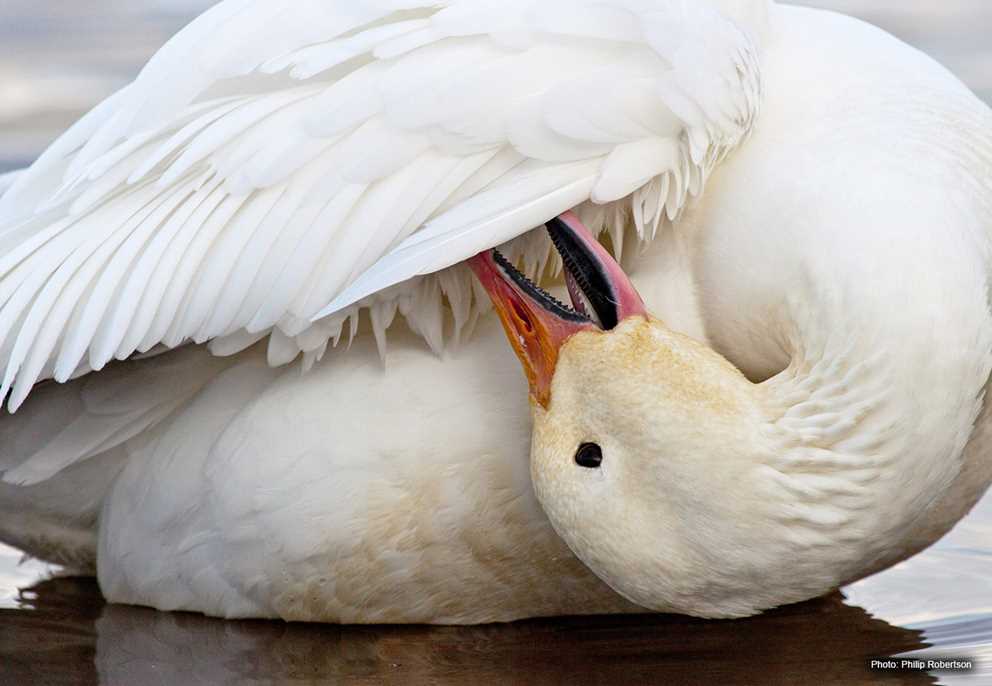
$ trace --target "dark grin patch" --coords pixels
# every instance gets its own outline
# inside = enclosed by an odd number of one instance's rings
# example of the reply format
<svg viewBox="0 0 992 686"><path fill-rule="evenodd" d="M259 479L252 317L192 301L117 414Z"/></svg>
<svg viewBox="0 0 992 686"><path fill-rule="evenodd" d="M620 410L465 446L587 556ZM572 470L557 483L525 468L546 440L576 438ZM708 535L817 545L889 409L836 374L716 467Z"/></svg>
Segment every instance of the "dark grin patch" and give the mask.
<svg viewBox="0 0 992 686"><path fill-rule="evenodd" d="M582 292L589 301L599 319L599 323L604 330L611 330L618 325L618 305L613 288L597 258L587 250L582 242L567 227L561 218L556 218L547 224L547 230L556 249L562 258L566 269Z"/></svg>
<svg viewBox="0 0 992 686"><path fill-rule="evenodd" d="M572 302L571 306L562 302L522 274L509 260L498 251L493 250L493 259L508 278L533 300L554 315L566 321L588 323L593 323L605 330L611 330L618 325L618 304L610 281L595 255L591 254L581 240L577 239L560 218L555 218L548 223L546 227L553 244L563 261ZM591 316L576 290L587 300L595 315Z"/></svg>
<svg viewBox="0 0 992 686"><path fill-rule="evenodd" d="M545 290L533 282L524 275L508 260L499 251L493 250L493 257L495 262L516 285L535 301L557 316L568 321L583 322L591 321L588 317L557 299Z"/></svg>

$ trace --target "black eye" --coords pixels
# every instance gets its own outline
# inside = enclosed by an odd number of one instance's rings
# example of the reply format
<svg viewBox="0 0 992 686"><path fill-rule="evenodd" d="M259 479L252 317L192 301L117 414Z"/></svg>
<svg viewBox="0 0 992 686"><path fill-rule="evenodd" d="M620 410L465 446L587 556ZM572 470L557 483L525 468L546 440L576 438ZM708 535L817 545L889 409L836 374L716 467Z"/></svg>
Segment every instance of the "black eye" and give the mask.
<svg viewBox="0 0 992 686"><path fill-rule="evenodd" d="M600 467L603 459L601 447L593 443L584 443L578 449L575 456L575 462L579 465L586 468L595 469Z"/></svg>

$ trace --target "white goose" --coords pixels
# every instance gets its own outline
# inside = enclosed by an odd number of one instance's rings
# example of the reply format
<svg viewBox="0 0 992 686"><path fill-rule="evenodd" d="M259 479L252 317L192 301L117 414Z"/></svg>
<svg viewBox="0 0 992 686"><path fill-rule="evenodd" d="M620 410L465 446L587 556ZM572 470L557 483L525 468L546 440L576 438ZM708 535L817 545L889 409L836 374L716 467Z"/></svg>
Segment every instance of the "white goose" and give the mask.
<svg viewBox="0 0 992 686"><path fill-rule="evenodd" d="M349 622L481 622L530 616L654 609L712 617L740 616L818 595L892 564L928 546L967 512L992 480L984 391L992 366L989 284L992 217L992 113L935 62L871 26L841 16L753 0L225 0L164 46L135 82L98 107L55 143L0 199L0 395L16 413L0 421L0 538L43 558L96 571L108 600L225 616ZM555 303L487 249L498 245L531 276L541 274L552 253L542 232L522 235L546 221L564 258L575 311ZM627 264L638 293L578 219L621 249L635 239L644 248ZM531 397L495 316L475 320L487 298L490 294L531 380Z"/></svg>

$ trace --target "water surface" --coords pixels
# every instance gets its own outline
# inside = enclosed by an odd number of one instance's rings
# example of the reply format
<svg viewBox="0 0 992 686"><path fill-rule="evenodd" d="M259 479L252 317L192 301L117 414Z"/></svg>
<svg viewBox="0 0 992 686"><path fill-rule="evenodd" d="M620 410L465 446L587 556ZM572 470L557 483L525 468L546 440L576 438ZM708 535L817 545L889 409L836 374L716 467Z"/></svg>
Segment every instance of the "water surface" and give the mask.
<svg viewBox="0 0 992 686"><path fill-rule="evenodd" d="M187 686L198 684L306 684L340 680L358 684L389 682L565 684L588 683L859 684L864 683L992 683L992 497L988 497L949 536L923 554L825 599L785 608L746 621L718 622L663 616L542 620L479 628L306 626L269 622L221 622L195 616L105 605L93 580L48 577L54 570L36 561L19 562L18 552L0 545L0 682L7 684L81 684ZM0 171L25 165L81 113L130 79L157 45L209 2L193 0L0 0ZM834 0L815 2L802 3L843 10L882 26L941 60L988 101L992 101L992 4L986 0ZM965 656L978 662L971 673L870 673L866 666L868 658L895 654Z"/></svg>

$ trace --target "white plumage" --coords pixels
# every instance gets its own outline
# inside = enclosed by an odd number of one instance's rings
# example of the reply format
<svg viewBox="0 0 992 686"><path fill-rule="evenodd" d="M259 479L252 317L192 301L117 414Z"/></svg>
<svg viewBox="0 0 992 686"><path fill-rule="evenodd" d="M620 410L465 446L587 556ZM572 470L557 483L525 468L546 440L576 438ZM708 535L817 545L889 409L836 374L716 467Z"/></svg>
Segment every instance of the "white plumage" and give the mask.
<svg viewBox="0 0 992 686"><path fill-rule="evenodd" d="M672 579L738 584L730 602L699 592L674 609L701 614L737 614L814 594L890 564L928 545L968 510L992 480L984 389L992 364L992 324L987 301L992 215L992 114L934 62L869 26L835 15L753 0L449 0L225 0L174 37L130 85L85 116L25 172L0 180L0 394L17 413L0 421L0 537L42 557L97 571L109 599L213 614L314 620L479 622L535 615L634 610L580 563L551 527L532 491L526 456L531 427L520 370L491 317L480 320L486 298L461 261L498 244L535 277L557 260L543 236L526 232L572 207L622 253L647 304L673 328L707 342L758 384L772 414L754 433L773 448L744 497L702 497L726 476L723 462L689 461L684 487L697 505L742 508L725 526L700 527L684 539L719 556L711 565L672 555ZM759 510L751 545L731 536ZM707 518L679 515L665 521L693 524Z"/></svg>
<svg viewBox="0 0 992 686"><path fill-rule="evenodd" d="M0 200L0 333L1 393L16 410L39 379L61 380L153 348L211 341L228 355L274 330L272 360L284 364L301 351L319 358L347 316L357 316L356 304L390 286L452 266L488 246L510 240L547 218L590 199L598 205L623 200L636 191L653 196L639 226L657 227L664 206L672 218L724 154L743 140L757 112L759 76L754 38L708 4L641 2L395 2L391 0L347 6L324 2L224 2L206 13L161 50L136 80L64 136ZM406 314L436 349L444 336L435 317L407 307ZM451 298L443 284L407 284ZM361 304L394 309L395 294Z"/></svg>

